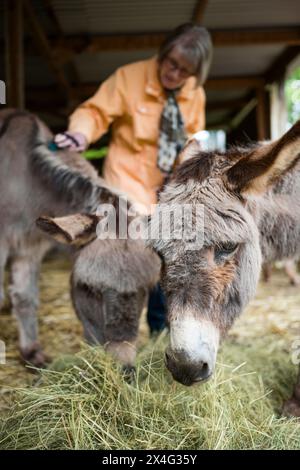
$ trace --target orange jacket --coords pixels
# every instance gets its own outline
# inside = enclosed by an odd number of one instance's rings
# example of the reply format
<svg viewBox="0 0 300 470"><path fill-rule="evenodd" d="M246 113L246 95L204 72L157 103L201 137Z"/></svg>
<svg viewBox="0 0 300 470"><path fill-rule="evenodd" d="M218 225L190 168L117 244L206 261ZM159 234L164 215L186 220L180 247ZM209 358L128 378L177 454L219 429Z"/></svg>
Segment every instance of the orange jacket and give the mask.
<svg viewBox="0 0 300 470"><path fill-rule="evenodd" d="M121 67L100 86L94 96L80 105L70 117L69 130L83 133L87 139L89 143L97 141L107 130L112 123L112 138L104 167L104 179L111 185L126 193L131 199L145 206L145 212L150 212L150 205L157 203L157 192L163 181L163 175L157 166L157 148L160 118L166 99L164 92L158 78L158 65L156 57L138 62ZM205 128L205 94L202 87L195 87L195 77L189 77L177 96L178 103L185 123L186 133L190 135Z"/></svg>

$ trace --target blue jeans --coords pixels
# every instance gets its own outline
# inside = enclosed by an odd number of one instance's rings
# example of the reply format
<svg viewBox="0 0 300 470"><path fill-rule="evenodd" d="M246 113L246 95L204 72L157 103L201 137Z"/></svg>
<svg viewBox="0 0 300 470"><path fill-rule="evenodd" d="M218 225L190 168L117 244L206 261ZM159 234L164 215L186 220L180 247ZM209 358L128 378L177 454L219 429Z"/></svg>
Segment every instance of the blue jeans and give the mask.
<svg viewBox="0 0 300 470"><path fill-rule="evenodd" d="M150 328L150 333L158 332L164 329L166 325L166 300L162 290L160 284L157 284L150 293L149 297L147 317L148 324Z"/></svg>

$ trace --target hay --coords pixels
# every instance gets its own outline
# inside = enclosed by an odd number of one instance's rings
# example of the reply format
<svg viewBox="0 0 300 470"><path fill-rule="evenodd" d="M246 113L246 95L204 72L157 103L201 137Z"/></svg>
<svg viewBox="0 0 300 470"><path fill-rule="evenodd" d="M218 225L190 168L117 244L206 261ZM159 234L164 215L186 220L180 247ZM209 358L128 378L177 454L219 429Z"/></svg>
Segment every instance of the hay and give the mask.
<svg viewBox="0 0 300 470"><path fill-rule="evenodd" d="M159 339L157 343L146 346L139 357L136 385L126 384L115 365L98 349L86 349L76 354L56 361L49 370L43 371L37 386L16 391L15 405L9 417L3 422L0 434L0 447L4 449L246 449L296 449L300 447L300 427L295 420L289 420L279 416L281 403L291 393L291 382L296 376L296 371L280 348L274 347L274 337L257 340L245 347L237 342L228 342L220 354L216 374L212 380L200 387L186 388L172 381L164 366L162 358L165 340Z"/></svg>
<svg viewBox="0 0 300 470"><path fill-rule="evenodd" d="M62 353L72 353L79 350L82 339L82 331L80 323L77 319L73 311L69 291L69 281L71 265L70 261L67 257L54 253L49 256L43 265L40 280L41 302L39 313L39 337L47 355L53 358ZM17 326L15 318L11 314L11 308L7 298L5 308L0 313L0 339L5 342L6 348L6 365L0 365L0 415L10 408L11 404L11 395L14 388L26 385L29 386L32 381L32 376L20 361L20 357L18 349L18 343ZM8 278L5 283L8 284Z"/></svg>
<svg viewBox="0 0 300 470"><path fill-rule="evenodd" d="M300 448L300 422L280 417L281 403L290 396L296 376L296 368L290 361L291 342L299 335L299 289L289 286L288 281L280 271L276 271L269 285L260 285L257 296L233 328L218 357L217 372L211 381L199 387L186 388L172 381L163 363L163 353L167 339L162 335L155 343L146 341L147 331L144 324L138 357L137 382L134 386L125 383L116 366L100 349L88 348L81 343L81 327L72 310L68 293L69 263L52 259L44 265L41 283L42 298L41 339L46 348L46 352L56 358L50 368L33 379L18 362L16 328L6 312L0 316L0 327L4 333L8 348L8 364L0 367L0 448L37 449L293 449Z"/></svg>

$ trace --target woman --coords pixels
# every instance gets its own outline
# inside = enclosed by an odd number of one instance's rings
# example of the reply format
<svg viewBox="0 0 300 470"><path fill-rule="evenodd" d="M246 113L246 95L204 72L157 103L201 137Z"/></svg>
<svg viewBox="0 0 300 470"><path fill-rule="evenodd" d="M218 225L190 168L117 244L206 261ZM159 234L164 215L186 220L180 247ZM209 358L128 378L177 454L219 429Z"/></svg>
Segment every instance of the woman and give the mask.
<svg viewBox="0 0 300 470"><path fill-rule="evenodd" d="M104 177L108 184L122 191L138 204L141 212L150 213L157 200L157 194L165 178L178 162L179 153L189 135L205 128L205 94L202 86L207 77L212 55L212 45L209 33L205 28L190 23L179 26L164 41L155 57L121 67L101 85L95 95L77 108L70 118L68 131L55 136L55 143L62 148L68 147L78 151L84 151L89 144L98 140L112 124L112 137L104 167ZM158 286L156 291L150 295L148 318L151 331L160 330L164 325L164 301Z"/></svg>

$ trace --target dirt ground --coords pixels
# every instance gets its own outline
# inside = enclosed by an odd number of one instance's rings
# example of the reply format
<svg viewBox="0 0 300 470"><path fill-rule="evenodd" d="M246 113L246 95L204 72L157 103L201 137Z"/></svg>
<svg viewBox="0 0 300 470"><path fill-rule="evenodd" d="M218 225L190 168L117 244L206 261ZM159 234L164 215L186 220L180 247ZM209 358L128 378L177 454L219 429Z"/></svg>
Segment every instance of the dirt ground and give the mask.
<svg viewBox="0 0 300 470"><path fill-rule="evenodd" d="M269 284L260 283L256 296L247 309L231 330L230 336L238 341L247 343L251 338L271 333L282 342L290 353L293 340L300 337L300 288L291 286L284 272L275 268ZM54 358L60 354L71 354L79 350L82 342L82 331L81 326L72 308L69 292L69 282L71 262L68 258L59 254L48 258L43 264L40 283L41 301L39 316L40 340L44 347L45 351L50 357ZM34 376L20 363L17 345L17 331L15 319L11 315L8 303L0 315L0 340L4 341L6 346L6 364L0 366L0 413L9 407L9 397L13 388L31 384ZM147 340L147 328L144 320L141 327L141 345Z"/></svg>

